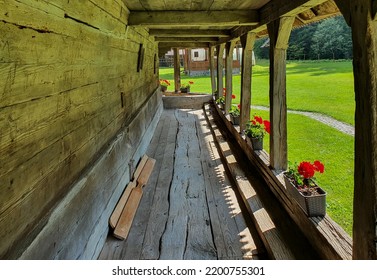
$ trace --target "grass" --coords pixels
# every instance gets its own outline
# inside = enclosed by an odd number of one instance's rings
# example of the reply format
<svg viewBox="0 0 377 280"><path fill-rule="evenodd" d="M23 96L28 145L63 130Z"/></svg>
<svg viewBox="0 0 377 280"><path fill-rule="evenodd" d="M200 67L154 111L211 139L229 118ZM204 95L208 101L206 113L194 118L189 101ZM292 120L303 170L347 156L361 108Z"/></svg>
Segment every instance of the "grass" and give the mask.
<svg viewBox="0 0 377 280"><path fill-rule="evenodd" d="M287 109L317 112L322 113L349 124L354 124L354 112L355 106L353 86L353 74L351 61L322 61L318 62L289 62L287 65ZM269 106L269 65L267 60L261 60L253 67L252 90L252 105ZM211 92L210 77L201 77L195 78L182 75L182 81L186 81L190 80L194 81L194 85L191 86L191 90L195 92L202 92L207 93ZM240 90L240 75L233 75L233 91L237 97L234 102L239 104ZM162 68L160 71L160 78L174 80L173 75L173 69L169 68Z"/></svg>
<svg viewBox="0 0 377 280"><path fill-rule="evenodd" d="M317 176L318 183L327 193L327 213L352 236L353 192L354 139L328 126L304 116L288 113L288 158L290 162L310 161L319 160L325 164L325 172ZM350 124L354 124L354 101L352 65L350 61L333 62L327 61L320 62L291 62L287 64L287 105L289 109L318 112ZM268 61L259 61L257 66L253 66L252 105L269 106L268 92L269 84ZM202 77L192 78L182 75L182 81L194 80L191 90L195 92L211 92L210 77ZM233 75L233 86L236 99L232 102L239 103L240 75ZM160 78L173 80L173 69L160 69ZM269 112L252 109L251 114L259 114L265 119L269 119ZM269 152L269 136L264 138L264 149Z"/></svg>

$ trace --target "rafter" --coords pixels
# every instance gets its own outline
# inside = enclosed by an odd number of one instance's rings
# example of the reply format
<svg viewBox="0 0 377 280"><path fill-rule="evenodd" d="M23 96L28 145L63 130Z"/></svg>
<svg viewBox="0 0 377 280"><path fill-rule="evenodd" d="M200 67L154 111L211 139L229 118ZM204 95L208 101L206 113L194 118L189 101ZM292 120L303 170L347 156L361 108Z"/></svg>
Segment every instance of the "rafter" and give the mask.
<svg viewBox="0 0 377 280"><path fill-rule="evenodd" d="M205 30L197 29L191 28L193 29L150 29L149 34L153 36L166 37L194 37L192 36L199 37L227 37L231 34L229 30Z"/></svg>
<svg viewBox="0 0 377 280"><path fill-rule="evenodd" d="M129 16L128 23L130 25L157 26L210 26L208 25L217 26L251 25L256 25L259 21L258 11L254 10L235 10L233 11L155 11L151 12L137 11L132 11Z"/></svg>
<svg viewBox="0 0 377 280"><path fill-rule="evenodd" d="M155 41L162 42L218 42L219 38L217 37L177 37L155 37Z"/></svg>
<svg viewBox="0 0 377 280"><path fill-rule="evenodd" d="M168 48L166 47L173 48L207 48L209 47L209 43L203 42L160 42L159 44L159 48Z"/></svg>

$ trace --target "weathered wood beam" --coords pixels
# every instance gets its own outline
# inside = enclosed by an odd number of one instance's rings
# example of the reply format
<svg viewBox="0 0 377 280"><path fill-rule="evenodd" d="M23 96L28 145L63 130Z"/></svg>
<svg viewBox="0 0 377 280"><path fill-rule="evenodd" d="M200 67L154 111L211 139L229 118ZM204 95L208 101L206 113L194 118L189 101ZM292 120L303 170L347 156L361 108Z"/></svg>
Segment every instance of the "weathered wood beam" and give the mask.
<svg viewBox="0 0 377 280"><path fill-rule="evenodd" d="M256 38L256 34L252 32L249 32L241 37L241 43L243 48L242 57L241 85L241 97L240 104L241 108L240 117L240 131L245 130L246 126L250 119L251 92L252 74L252 53L254 45Z"/></svg>
<svg viewBox="0 0 377 280"><path fill-rule="evenodd" d="M226 77L225 82L226 86L225 107L225 113L228 114L231 107L232 96L233 92L232 82L233 74L233 53L236 42L235 40L231 41L226 44Z"/></svg>
<svg viewBox="0 0 377 280"><path fill-rule="evenodd" d="M287 116L286 93L286 51L288 47L288 42L295 17L284 17L272 22L267 25L270 38L270 120L271 124L270 143L270 165L276 170L286 170L288 161L287 156Z"/></svg>
<svg viewBox="0 0 377 280"><path fill-rule="evenodd" d="M167 37L221 37L229 37L230 35L230 31L228 30L211 30L191 29L150 29L148 33L152 36Z"/></svg>
<svg viewBox="0 0 377 280"><path fill-rule="evenodd" d="M174 56L174 73L175 91L177 94L180 89L181 84L180 73L180 61L179 48L173 48Z"/></svg>
<svg viewBox="0 0 377 280"><path fill-rule="evenodd" d="M217 47L217 93L216 98L222 97L223 95L223 77L224 61L223 57L225 48L225 43L218 46Z"/></svg>
<svg viewBox="0 0 377 280"><path fill-rule="evenodd" d="M155 37L155 41L162 42L202 42L206 42L210 43L218 42L219 38L217 37Z"/></svg>
<svg viewBox="0 0 377 280"><path fill-rule="evenodd" d="M348 0L337 0L336 3L343 13L349 18L349 22L352 30L353 50L353 63L356 107L355 114L355 142L354 187L353 230L353 259L364 259L377 260L377 42L376 38L377 30L377 22L375 19L375 1L369 0L350 1Z"/></svg>
<svg viewBox="0 0 377 280"><path fill-rule="evenodd" d="M328 1L329 0L293 0L295 1L289 0L273 0L269 2L259 10L260 18L260 25L266 24L281 17L286 16L294 16L304 11Z"/></svg>
<svg viewBox="0 0 377 280"><path fill-rule="evenodd" d="M216 88L215 68L215 63L214 56L215 48L216 47L212 46L210 47L209 48L209 56L210 68L211 82L212 96L215 96Z"/></svg>
<svg viewBox="0 0 377 280"><path fill-rule="evenodd" d="M294 16L311 8L321 4L329 0L294 0L296 1L288 0L272 0L264 6L258 10L260 17L259 23L255 26L238 26L232 29L230 39L236 38L241 36L246 33L252 31L256 33L263 32L266 28L266 24L281 17L286 16Z"/></svg>
<svg viewBox="0 0 377 280"><path fill-rule="evenodd" d="M175 26L193 26L210 25L221 26L244 25L256 25L259 21L259 13L255 10L234 10L232 11L152 11L132 11L129 16L128 23L129 25L158 26L174 25Z"/></svg>
<svg viewBox="0 0 377 280"><path fill-rule="evenodd" d="M209 44L205 42L160 42L159 44L159 48L208 48L209 46Z"/></svg>

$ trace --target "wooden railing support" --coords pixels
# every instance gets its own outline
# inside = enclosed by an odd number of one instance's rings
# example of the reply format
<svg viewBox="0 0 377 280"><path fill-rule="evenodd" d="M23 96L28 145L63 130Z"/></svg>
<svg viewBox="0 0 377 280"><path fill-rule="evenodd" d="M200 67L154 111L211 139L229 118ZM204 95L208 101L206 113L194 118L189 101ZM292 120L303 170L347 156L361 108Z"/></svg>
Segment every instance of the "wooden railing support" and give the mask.
<svg viewBox="0 0 377 280"><path fill-rule="evenodd" d="M240 104L241 108L240 121L240 129L241 131L245 129L246 125L250 119L251 92L252 74L252 53L254 45L256 38L256 33L249 32L241 37L241 43L243 48L242 59L241 85L241 93Z"/></svg>
<svg viewBox="0 0 377 280"><path fill-rule="evenodd" d="M353 65L356 107L355 114L355 136L354 193L353 224L353 259L377 259L377 41L376 37L377 31L377 21L375 16L376 10L376 0L360 0L356 1L342 0L336 0L337 5L345 16L346 20L352 29L353 51Z"/></svg>
<svg viewBox="0 0 377 280"><path fill-rule="evenodd" d="M209 49L209 54L210 70L211 80L212 96L215 96L216 90L216 83L215 70L215 66L214 53L215 47L213 46L212 45Z"/></svg>
<svg viewBox="0 0 377 280"><path fill-rule="evenodd" d="M174 75L175 89L175 93L178 93L180 89L181 84L180 73L180 64L179 49L177 48L173 48L174 56Z"/></svg>
<svg viewBox="0 0 377 280"><path fill-rule="evenodd" d="M270 165L276 170L285 170L287 167L287 118L286 91L286 51L288 47L288 42L295 17L283 17L272 22L267 25L270 38L270 120L271 124L270 145Z"/></svg>
<svg viewBox="0 0 377 280"><path fill-rule="evenodd" d="M234 41L227 42L226 45L226 81L225 79L226 84L226 88L225 107L225 113L228 114L231 107L232 98L233 90L232 84L233 74L233 54L234 48L236 44L236 41L232 40Z"/></svg>
<svg viewBox="0 0 377 280"><path fill-rule="evenodd" d="M225 43L224 43L217 46L217 94L216 98L222 97L223 95L223 75L224 63L223 56L225 47Z"/></svg>

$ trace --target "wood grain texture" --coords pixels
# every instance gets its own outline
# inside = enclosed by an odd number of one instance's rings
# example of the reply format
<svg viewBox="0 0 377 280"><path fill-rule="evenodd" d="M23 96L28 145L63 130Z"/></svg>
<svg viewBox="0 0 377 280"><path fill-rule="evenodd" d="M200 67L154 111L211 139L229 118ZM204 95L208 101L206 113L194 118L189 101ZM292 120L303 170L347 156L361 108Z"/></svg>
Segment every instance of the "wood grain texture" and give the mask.
<svg viewBox="0 0 377 280"><path fill-rule="evenodd" d="M215 61L214 57L215 47L213 46L212 45L209 49L209 54L210 66L211 84L212 92L212 96L215 96L216 91L217 87L215 73Z"/></svg>
<svg viewBox="0 0 377 280"><path fill-rule="evenodd" d="M22 1L3 1L0 19L0 31L2 35L0 42L1 55L0 62L0 128L2 132L0 139L0 172L0 213L1 235L0 256L10 255L15 256L25 248L42 228L53 208L68 192L86 169L98 159L120 129L128 125L156 88L158 75L154 73L153 57L157 50L157 46L144 28L129 28L127 32L123 26L128 17L123 2L117 0L110 3L94 0L85 4L88 9L79 9L81 3L62 1ZM146 48L145 69L139 74L133 71L137 58L136 46L142 42ZM150 118L146 113L142 127L131 137L132 145L137 146ZM112 157L103 171L109 171L111 166L118 166L119 157ZM115 175L110 194L120 178ZM85 226L92 227L93 219L87 219ZM121 107L121 91L126 103ZM99 184L98 177L92 184ZM104 204L98 204L99 209Z"/></svg>
<svg viewBox="0 0 377 280"><path fill-rule="evenodd" d="M268 29L271 39L270 56L271 60L270 67L270 120L271 124L270 145L270 162L272 167L277 170L286 170L288 165L287 136L287 116L286 93L286 51L288 47L288 42L294 20L294 17L285 17L268 24Z"/></svg>
<svg viewBox="0 0 377 280"><path fill-rule="evenodd" d="M227 128L253 167L257 169L272 192L296 224L307 238L320 257L324 259L352 259L352 238L342 229L327 215L323 218L327 221L324 224L308 218L298 205L287 195L282 174L275 172L269 168L269 155L264 151L254 152L231 123L221 112L221 110L215 106L216 111Z"/></svg>
<svg viewBox="0 0 377 280"><path fill-rule="evenodd" d="M233 90L233 86L232 82L233 76L233 53L236 43L234 40L229 42L226 45L226 55L225 66L226 72L225 70L226 75L225 80L226 95L225 102L225 113L228 114L231 107Z"/></svg>
<svg viewBox="0 0 377 280"><path fill-rule="evenodd" d="M151 145L155 151L154 156L157 160L155 169L144 191L143 197L126 241L115 240L109 237L99 259L248 259L254 259L259 257L252 235L248 229L239 209L238 202L227 178L216 149L202 110L164 110L156 135L153 139ZM196 147L190 147L194 142ZM177 141L184 138L186 141Z"/></svg>
<svg viewBox="0 0 377 280"><path fill-rule="evenodd" d="M353 259L364 259L377 260L377 191L377 81L377 42L376 38L377 30L377 22L375 18L375 11L376 5L372 6L370 1L364 0L349 4L349 10L346 6L344 9L350 16L350 21L352 30L353 50L353 66L355 81L355 99L356 103L355 118L355 164L354 187L353 242Z"/></svg>
<svg viewBox="0 0 377 280"><path fill-rule="evenodd" d="M240 107L241 105L240 114L240 131L243 131L246 127L246 125L250 120L251 92L252 76L252 53L254 45L256 38L256 34L249 32L241 37L241 42L243 49L242 61L241 82L241 88Z"/></svg>
<svg viewBox="0 0 377 280"><path fill-rule="evenodd" d="M223 77L224 61L223 57L225 49L225 43L221 44L216 47L217 57L217 92L216 99L223 96Z"/></svg>

